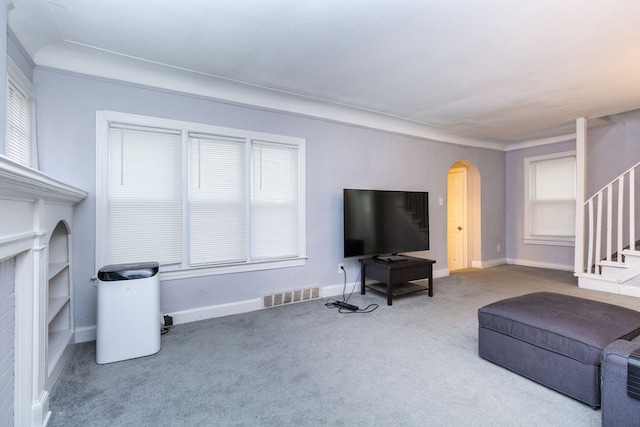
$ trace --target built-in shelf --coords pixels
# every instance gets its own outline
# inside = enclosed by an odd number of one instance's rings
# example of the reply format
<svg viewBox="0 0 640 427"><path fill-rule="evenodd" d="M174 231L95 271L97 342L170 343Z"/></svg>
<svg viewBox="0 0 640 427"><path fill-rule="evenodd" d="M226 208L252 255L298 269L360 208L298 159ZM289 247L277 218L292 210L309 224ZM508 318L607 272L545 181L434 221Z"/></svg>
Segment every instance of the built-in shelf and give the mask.
<svg viewBox="0 0 640 427"><path fill-rule="evenodd" d="M70 297L65 297L49 298L48 313L47 323L50 324L54 319L60 312L70 301Z"/></svg>
<svg viewBox="0 0 640 427"><path fill-rule="evenodd" d="M63 296L70 296L69 269L65 267L55 275L48 280L49 288L49 298L55 298Z"/></svg>
<svg viewBox="0 0 640 427"><path fill-rule="evenodd" d="M48 246L48 257L49 261L48 268L47 297L48 301L46 314L47 322L47 382L51 384L55 382L64 361L63 356L70 346L73 335L72 290L70 267L70 252L69 231L64 221L59 221L51 235Z"/></svg>
<svg viewBox="0 0 640 427"><path fill-rule="evenodd" d="M6 371L13 375L13 386L9 393L13 395L13 402L4 399L13 410L13 421L2 419L0 424L13 425L45 426L50 417L49 404L49 395L69 356L74 339L72 257L73 246L72 242L73 218L75 206L88 196L86 192L50 177L41 172L0 156L0 253L0 259L16 259L14 294L15 331L13 341L6 341L7 346L13 347L13 357L5 358L8 364Z"/></svg>
<svg viewBox="0 0 640 427"><path fill-rule="evenodd" d="M66 349L68 344L70 343L73 335L72 331L68 330L51 331L51 329L48 334L49 347L56 351L50 351L47 356L47 376L50 376L62 367L59 364Z"/></svg>
<svg viewBox="0 0 640 427"><path fill-rule="evenodd" d="M49 273L48 280L50 280L53 278L69 266L68 260L67 261L61 262L49 263Z"/></svg>

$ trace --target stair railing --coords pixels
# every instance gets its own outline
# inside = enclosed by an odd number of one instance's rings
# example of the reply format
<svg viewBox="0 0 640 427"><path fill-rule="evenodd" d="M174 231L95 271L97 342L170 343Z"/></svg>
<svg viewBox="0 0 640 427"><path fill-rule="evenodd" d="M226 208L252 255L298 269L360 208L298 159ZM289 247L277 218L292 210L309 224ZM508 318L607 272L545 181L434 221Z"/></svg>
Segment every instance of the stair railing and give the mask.
<svg viewBox="0 0 640 427"><path fill-rule="evenodd" d="M583 265L575 271L583 273L601 275L600 266L603 262L612 263L623 263L622 252L627 247L632 250L636 250L635 200L636 170L640 167L639 162L621 174L595 194L584 203L585 214L586 250L586 260L582 259Z"/></svg>

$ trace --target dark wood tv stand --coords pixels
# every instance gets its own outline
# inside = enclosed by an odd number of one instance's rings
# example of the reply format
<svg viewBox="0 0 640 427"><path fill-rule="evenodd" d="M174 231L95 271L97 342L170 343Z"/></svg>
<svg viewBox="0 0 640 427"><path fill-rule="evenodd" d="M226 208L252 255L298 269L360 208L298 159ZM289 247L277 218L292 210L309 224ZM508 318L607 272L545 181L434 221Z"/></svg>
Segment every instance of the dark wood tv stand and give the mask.
<svg viewBox="0 0 640 427"><path fill-rule="evenodd" d="M415 292L428 291L428 296L433 297L433 268L434 260L405 256L406 260L391 262L375 258L360 259L361 266L362 270L361 275L361 294L365 294L366 287L387 294L387 304L392 306L392 300L393 296L403 295ZM428 281L428 286L410 282L426 278ZM380 283L366 284L366 277L382 282Z"/></svg>

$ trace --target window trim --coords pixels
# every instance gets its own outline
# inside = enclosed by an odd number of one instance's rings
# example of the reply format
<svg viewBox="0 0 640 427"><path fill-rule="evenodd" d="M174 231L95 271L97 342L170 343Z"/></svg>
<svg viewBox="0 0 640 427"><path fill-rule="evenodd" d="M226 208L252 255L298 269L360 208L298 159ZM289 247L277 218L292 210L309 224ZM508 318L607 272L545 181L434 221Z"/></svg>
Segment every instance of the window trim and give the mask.
<svg viewBox="0 0 640 427"><path fill-rule="evenodd" d="M576 157L576 150L567 151L536 156L526 157L524 159L524 235L523 240L524 244L575 247L575 236L540 236L531 234L531 214L530 193L531 189L530 174L531 176L530 168L532 163L541 161L557 159L567 157Z"/></svg>
<svg viewBox="0 0 640 427"><path fill-rule="evenodd" d="M294 258L254 261L232 264L197 266L187 266L187 244L183 245L182 265L175 269L164 267L160 268L160 280L171 280L191 278L213 275L274 269L289 267L302 266L306 265L306 140L302 138L264 133L168 119L103 110L97 110L96 116L96 239L95 268L96 272L107 263L108 223L107 210L108 196L108 130L110 121L150 127L182 129L183 150L188 150L187 140L190 133L219 134L251 140L264 140L297 146L299 171L298 182L298 209L300 214L298 219L299 235L299 255ZM183 169L183 193L188 190L188 167ZM187 216L183 214L183 242L189 237L184 234L186 228ZM183 203L183 213L186 213L188 203ZM189 157L183 151L185 163Z"/></svg>
<svg viewBox="0 0 640 427"><path fill-rule="evenodd" d="M8 87L10 82L27 97L31 116L30 142L31 148L29 165L24 165L38 171L38 160L36 130L36 101L35 90L32 84L12 59L7 56L7 79L5 83L7 87L7 98L8 96ZM5 144L3 148L3 153L6 157L8 147L5 134ZM9 113L7 112L7 118Z"/></svg>

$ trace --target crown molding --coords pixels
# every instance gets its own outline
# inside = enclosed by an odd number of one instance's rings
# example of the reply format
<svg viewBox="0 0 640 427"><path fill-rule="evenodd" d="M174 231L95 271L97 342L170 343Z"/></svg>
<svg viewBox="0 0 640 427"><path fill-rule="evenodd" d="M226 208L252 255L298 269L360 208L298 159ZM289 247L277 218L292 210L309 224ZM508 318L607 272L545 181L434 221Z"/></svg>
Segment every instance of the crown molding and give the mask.
<svg viewBox="0 0 640 427"><path fill-rule="evenodd" d="M446 130L422 123L382 113L259 86L185 69L157 63L73 43L68 43L61 45L51 45L38 51L34 61L39 68L50 69L109 80L124 82L138 86L181 93L228 103L271 111L283 112L289 114L384 131L444 143L498 150L503 150L506 144L498 141L461 137Z"/></svg>
<svg viewBox="0 0 640 427"><path fill-rule="evenodd" d="M553 144L570 141L575 141L576 137L576 132L568 134L526 141L516 143L512 143L504 147L504 151L510 151L529 148L545 145Z"/></svg>

